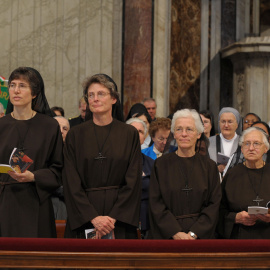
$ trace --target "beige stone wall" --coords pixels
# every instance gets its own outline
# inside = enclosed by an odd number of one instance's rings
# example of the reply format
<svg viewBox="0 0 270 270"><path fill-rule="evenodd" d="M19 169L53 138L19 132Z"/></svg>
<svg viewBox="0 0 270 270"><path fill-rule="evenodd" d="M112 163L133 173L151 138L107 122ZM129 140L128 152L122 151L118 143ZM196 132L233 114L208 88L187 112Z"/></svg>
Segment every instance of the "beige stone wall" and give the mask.
<svg viewBox="0 0 270 270"><path fill-rule="evenodd" d="M1 38L0 49L0 75L8 77L12 70L20 66L30 66L39 70L45 82L46 95L50 106L60 105L65 109L67 118L78 114L78 101L82 94L81 84L85 77L99 72L106 73L114 78L120 89L121 77L121 41L122 19L122 0L0 0L0 34Z"/></svg>

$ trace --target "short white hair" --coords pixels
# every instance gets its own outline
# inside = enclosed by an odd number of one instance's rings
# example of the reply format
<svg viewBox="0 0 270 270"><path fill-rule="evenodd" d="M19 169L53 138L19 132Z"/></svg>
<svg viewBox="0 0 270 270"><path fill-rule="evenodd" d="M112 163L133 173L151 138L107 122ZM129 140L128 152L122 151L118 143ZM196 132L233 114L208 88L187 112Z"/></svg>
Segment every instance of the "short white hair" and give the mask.
<svg viewBox="0 0 270 270"><path fill-rule="evenodd" d="M243 132L239 140L239 144L241 147L244 141L245 137L245 136L254 131L260 132L262 134L263 142L267 148L268 151L270 147L268 137L269 137L261 128L257 127L251 127L247 129L243 131Z"/></svg>
<svg viewBox="0 0 270 270"><path fill-rule="evenodd" d="M171 130L172 133L174 133L175 123L177 119L182 118L193 118L195 122L195 126L197 130L198 134L200 134L204 132L204 127L201 119L199 114L196 110L192 109L181 109L183 110L178 110L178 111L174 113L172 121Z"/></svg>
<svg viewBox="0 0 270 270"><path fill-rule="evenodd" d="M147 126L145 123L145 122L138 118L134 117L135 118L131 118L126 121L126 124L130 124L129 125L133 123L134 122L141 123L143 125L144 131L144 136L146 137L148 131Z"/></svg>
<svg viewBox="0 0 270 270"><path fill-rule="evenodd" d="M59 115L57 115L53 117L54 119L59 118L65 119L67 121L69 129L70 129L70 125L68 119L63 116Z"/></svg>

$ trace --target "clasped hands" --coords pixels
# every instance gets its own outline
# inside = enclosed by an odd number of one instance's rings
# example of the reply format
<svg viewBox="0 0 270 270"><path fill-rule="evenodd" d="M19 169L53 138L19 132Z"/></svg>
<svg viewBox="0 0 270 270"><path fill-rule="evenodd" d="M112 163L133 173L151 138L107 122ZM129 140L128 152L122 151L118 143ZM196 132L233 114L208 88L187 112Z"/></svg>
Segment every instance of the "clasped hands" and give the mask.
<svg viewBox="0 0 270 270"><path fill-rule="evenodd" d="M270 222L270 214L262 215L263 214L253 215L249 215L246 211L242 211L242 212L237 213L235 219L235 223L239 223L244 225L247 226L251 226L255 225L256 221L257 220L261 220L268 223Z"/></svg>
<svg viewBox="0 0 270 270"><path fill-rule="evenodd" d="M27 170L23 173L18 173L13 171L9 171L8 174L14 179L19 182L32 182L36 181L34 179L34 174L31 172Z"/></svg>
<svg viewBox="0 0 270 270"><path fill-rule="evenodd" d="M105 235L110 233L115 227L114 225L116 221L116 220L108 216L98 216L91 220L91 222L94 226L96 230L96 239L101 239L101 237Z"/></svg>
<svg viewBox="0 0 270 270"><path fill-rule="evenodd" d="M173 239L176 240L195 240L195 238L193 238L190 234L182 232L180 232L176 233L174 236L173 234Z"/></svg>

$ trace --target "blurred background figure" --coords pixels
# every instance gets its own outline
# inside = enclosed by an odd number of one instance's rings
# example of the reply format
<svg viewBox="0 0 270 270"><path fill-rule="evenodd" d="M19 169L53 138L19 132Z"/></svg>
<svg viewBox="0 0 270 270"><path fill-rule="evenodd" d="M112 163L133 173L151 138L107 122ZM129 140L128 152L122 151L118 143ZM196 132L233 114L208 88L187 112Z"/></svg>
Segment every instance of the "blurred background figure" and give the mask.
<svg viewBox="0 0 270 270"><path fill-rule="evenodd" d="M260 117L254 113L250 112L251 113L248 113L244 116L243 121L243 131L252 126L252 124L256 122L261 121Z"/></svg>
<svg viewBox="0 0 270 270"><path fill-rule="evenodd" d="M148 232L150 228L149 219L149 213L148 209L149 201L149 183L151 171L154 164L154 160L151 158L147 156L142 153L142 195L141 199L140 220L140 226L141 238L143 239L147 238ZM145 137L147 133L147 127L145 123L140 119L136 118L131 118L125 123L132 125L138 130L140 139L140 143L143 144Z"/></svg>
<svg viewBox="0 0 270 270"><path fill-rule="evenodd" d="M135 117L140 119L146 124L147 128L147 133L144 141L142 145L141 143L141 149L144 149L151 146L153 143L149 134L149 128L152 121L152 119L144 105L140 103L135 103L131 108L126 119L126 121L130 119Z"/></svg>
<svg viewBox="0 0 270 270"><path fill-rule="evenodd" d="M62 116L55 116L54 118L56 119L59 124L63 140L64 144L65 143L65 139L67 134L70 129L69 121L64 117Z"/></svg>
<svg viewBox="0 0 270 270"><path fill-rule="evenodd" d="M142 153L150 157L154 160L162 155L164 151L166 143L170 134L171 124L171 120L167 118L161 117L162 118L158 118L150 124L149 133L154 143L149 147L142 150Z"/></svg>
<svg viewBox="0 0 270 270"><path fill-rule="evenodd" d="M214 136L215 134L214 118L212 113L210 111L206 110L203 110L199 112L199 113L202 119L204 127L204 134L209 138L210 136Z"/></svg>
<svg viewBox="0 0 270 270"><path fill-rule="evenodd" d="M0 101L0 118L2 118L5 114L5 110L3 105Z"/></svg>
<svg viewBox="0 0 270 270"><path fill-rule="evenodd" d="M235 153L237 149L239 140L239 136L242 132L241 121L241 117L238 111L231 107L225 107L220 110L218 118L218 124L219 122L218 130L220 133L215 136L209 138L210 145L208 149L210 158L216 162L218 166L218 169L222 176L224 170L228 162L231 155ZM223 158L222 160L220 159L221 155L217 153L221 153Z"/></svg>
<svg viewBox="0 0 270 270"><path fill-rule="evenodd" d="M153 120L157 119L156 118L156 111L157 107L155 99L151 98L145 98L142 103L143 103L152 119Z"/></svg>
<svg viewBox="0 0 270 270"><path fill-rule="evenodd" d="M71 128L75 126L84 122L85 120L86 110L87 106L84 95L79 101L79 107L80 115L76 117L72 118L69 118L70 129Z"/></svg>
<svg viewBox="0 0 270 270"><path fill-rule="evenodd" d="M64 117L65 116L64 109L61 107L55 106L50 109L55 113L56 116L63 116Z"/></svg>

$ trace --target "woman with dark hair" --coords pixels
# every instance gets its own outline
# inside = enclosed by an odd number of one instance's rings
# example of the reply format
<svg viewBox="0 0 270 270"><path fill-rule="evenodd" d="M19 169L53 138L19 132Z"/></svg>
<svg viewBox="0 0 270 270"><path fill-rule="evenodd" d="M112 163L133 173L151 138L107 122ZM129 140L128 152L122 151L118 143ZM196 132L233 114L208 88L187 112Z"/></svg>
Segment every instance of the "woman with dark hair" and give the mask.
<svg viewBox="0 0 270 270"><path fill-rule="evenodd" d="M215 134L214 119L213 115L210 111L206 110L203 110L199 112L199 113L202 119L204 127L204 134L209 138L210 136L214 136Z"/></svg>
<svg viewBox="0 0 270 270"><path fill-rule="evenodd" d="M61 182L62 158L62 136L57 122L51 117L51 111L45 96L43 79L37 70L27 67L19 67L12 72L9 78L9 100L5 117L0 119L0 132L1 136L0 155L0 163L8 165L10 156L14 148L19 149L34 161L27 171L22 173L18 173L11 171L7 174L0 174L0 237L56 237L56 232L53 207L50 197L53 191L59 187Z"/></svg>
<svg viewBox="0 0 270 270"><path fill-rule="evenodd" d="M261 121L260 117L254 113L250 112L251 113L248 113L244 116L243 121L243 131L245 130L253 125L253 123L260 121Z"/></svg>
<svg viewBox="0 0 270 270"><path fill-rule="evenodd" d="M64 175L63 180L64 192L68 215L65 236L72 238L86 238L85 233L91 231L92 236L98 239L103 237L128 238L137 238L137 227L139 223L139 215L141 195L141 155L138 131L133 126L117 121L117 117L122 115L116 85L108 75L102 74L96 74L86 80L83 86L84 94L92 115L92 119L72 128L67 135L64 148Z"/></svg>

